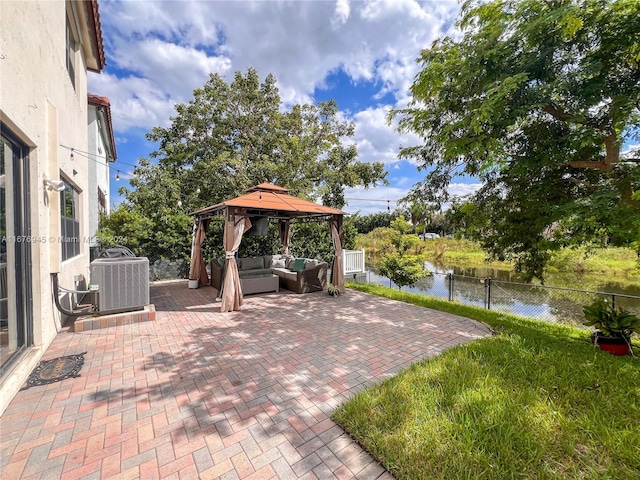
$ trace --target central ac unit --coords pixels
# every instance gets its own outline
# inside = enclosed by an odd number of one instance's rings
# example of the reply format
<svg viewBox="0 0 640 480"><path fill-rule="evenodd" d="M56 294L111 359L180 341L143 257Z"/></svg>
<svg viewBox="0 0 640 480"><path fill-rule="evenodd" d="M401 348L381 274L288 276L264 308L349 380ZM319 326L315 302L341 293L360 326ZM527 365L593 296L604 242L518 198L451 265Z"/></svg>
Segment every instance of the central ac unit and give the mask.
<svg viewBox="0 0 640 480"><path fill-rule="evenodd" d="M93 261L90 266L91 272L91 284L98 293L97 304L99 312L119 312L142 309L149 304L149 263L147 257L122 257L120 258L100 258Z"/></svg>

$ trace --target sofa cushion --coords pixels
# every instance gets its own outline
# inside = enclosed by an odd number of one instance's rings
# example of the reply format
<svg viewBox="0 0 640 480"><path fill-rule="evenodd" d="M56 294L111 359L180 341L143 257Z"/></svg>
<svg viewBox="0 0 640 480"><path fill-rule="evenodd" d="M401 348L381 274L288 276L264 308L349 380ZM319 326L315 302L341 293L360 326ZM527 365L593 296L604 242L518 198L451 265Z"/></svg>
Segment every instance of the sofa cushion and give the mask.
<svg viewBox="0 0 640 480"><path fill-rule="evenodd" d="M249 270L239 271L239 277L242 278L248 278L256 276L263 276L272 274L272 270L269 268L265 268L267 269L253 269Z"/></svg>
<svg viewBox="0 0 640 480"><path fill-rule="evenodd" d="M301 271L305 269L305 260L307 259L301 258L296 258L293 264L289 269L294 272Z"/></svg>
<svg viewBox="0 0 640 480"><path fill-rule="evenodd" d="M285 268L272 268L271 271L274 274L279 276L280 277L285 277L286 274L291 272Z"/></svg>
<svg viewBox="0 0 640 480"><path fill-rule="evenodd" d="M317 266L319 262L315 259L305 259L304 266L304 270L313 268Z"/></svg>
<svg viewBox="0 0 640 480"><path fill-rule="evenodd" d="M281 277L285 278L292 281L297 281L297 272L287 271L289 270L285 270L283 271L279 271L278 276Z"/></svg>
<svg viewBox="0 0 640 480"><path fill-rule="evenodd" d="M242 258L242 261L241 265L240 270L244 271L264 268L263 257L253 257L249 258Z"/></svg>

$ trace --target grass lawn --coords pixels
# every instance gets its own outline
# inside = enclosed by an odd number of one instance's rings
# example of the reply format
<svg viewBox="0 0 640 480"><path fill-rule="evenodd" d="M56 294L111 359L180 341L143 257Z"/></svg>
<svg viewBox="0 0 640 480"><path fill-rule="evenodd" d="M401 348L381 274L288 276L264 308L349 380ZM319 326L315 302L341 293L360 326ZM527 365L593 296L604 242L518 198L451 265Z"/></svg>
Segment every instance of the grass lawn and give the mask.
<svg viewBox="0 0 640 480"><path fill-rule="evenodd" d="M497 336L449 349L442 354L414 365L393 378L371 387L340 407L332 417L388 469L398 479L470 478L487 479L525 478L530 479L640 479L640 357L616 357L591 346L587 332L573 327L525 319L378 286L349 284L351 288L476 319L495 328Z"/></svg>

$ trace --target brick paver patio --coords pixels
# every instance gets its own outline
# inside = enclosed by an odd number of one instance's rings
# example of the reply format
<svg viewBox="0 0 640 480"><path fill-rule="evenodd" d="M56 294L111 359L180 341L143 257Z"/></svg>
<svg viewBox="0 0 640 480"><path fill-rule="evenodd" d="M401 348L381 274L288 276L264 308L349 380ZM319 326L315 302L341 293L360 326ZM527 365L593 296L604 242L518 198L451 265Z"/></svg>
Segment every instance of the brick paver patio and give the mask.
<svg viewBox="0 0 640 480"><path fill-rule="evenodd" d="M437 354L447 347L489 335L489 328L474 321L353 291L335 299L322 292L297 296L286 292L246 298L242 311L221 314L212 288L188 290L185 282L152 285L152 298L157 310L157 321L78 333L62 330L43 359L87 352L80 377L19 392L0 420L1 479L97 479L101 478L144 479L266 479L393 478L328 418L339 404L368 385L391 376L420 359Z"/></svg>

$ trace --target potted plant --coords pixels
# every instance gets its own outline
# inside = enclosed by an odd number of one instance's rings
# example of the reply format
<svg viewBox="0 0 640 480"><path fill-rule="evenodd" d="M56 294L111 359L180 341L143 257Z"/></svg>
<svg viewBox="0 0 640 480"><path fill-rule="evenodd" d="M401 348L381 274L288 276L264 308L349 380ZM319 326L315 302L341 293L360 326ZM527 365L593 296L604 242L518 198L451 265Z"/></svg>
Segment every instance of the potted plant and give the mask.
<svg viewBox="0 0 640 480"><path fill-rule="evenodd" d="M601 349L609 352L615 355L628 355L631 351L631 334L634 332L640 332L640 320L634 315L620 308L616 308L604 300L598 300L592 304L583 308L585 319L582 324L598 329L591 336L593 343L598 344Z"/></svg>
<svg viewBox="0 0 640 480"><path fill-rule="evenodd" d="M340 295L340 291L338 287L328 282L327 287L328 294L334 297L338 297Z"/></svg>

